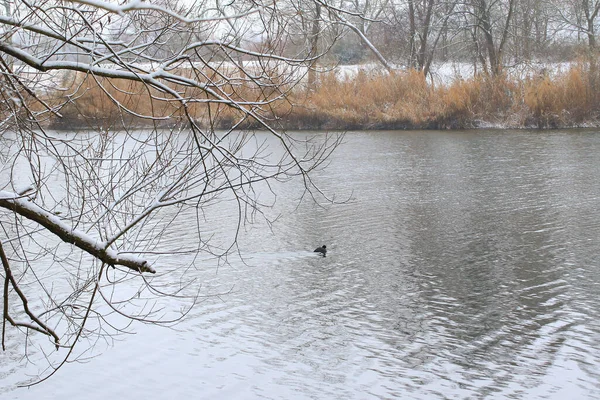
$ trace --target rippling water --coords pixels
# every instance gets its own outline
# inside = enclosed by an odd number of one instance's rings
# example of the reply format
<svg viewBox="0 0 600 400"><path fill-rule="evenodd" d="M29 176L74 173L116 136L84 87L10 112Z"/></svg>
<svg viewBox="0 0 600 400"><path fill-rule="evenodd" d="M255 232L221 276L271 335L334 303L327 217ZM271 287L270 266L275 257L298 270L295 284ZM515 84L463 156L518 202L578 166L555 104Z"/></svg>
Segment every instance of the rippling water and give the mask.
<svg viewBox="0 0 600 400"><path fill-rule="evenodd" d="M592 131L487 131L479 132L350 132L328 167L314 177L330 193L347 202L321 207L305 200L295 209L300 188L293 183L281 187L275 212L283 212L271 231L260 225L247 231L240 240L245 260L197 271L206 294L226 293L207 297L184 322L171 329L139 325L137 335L124 337L88 363L67 365L53 380L30 389L14 389L31 372L5 353L0 358L11 360L0 369L1 398L31 399L75 398L98 399L115 398L144 399L183 398L206 399L480 399L600 399L600 244L600 161L600 134ZM330 249L325 259L310 251L323 243Z"/></svg>

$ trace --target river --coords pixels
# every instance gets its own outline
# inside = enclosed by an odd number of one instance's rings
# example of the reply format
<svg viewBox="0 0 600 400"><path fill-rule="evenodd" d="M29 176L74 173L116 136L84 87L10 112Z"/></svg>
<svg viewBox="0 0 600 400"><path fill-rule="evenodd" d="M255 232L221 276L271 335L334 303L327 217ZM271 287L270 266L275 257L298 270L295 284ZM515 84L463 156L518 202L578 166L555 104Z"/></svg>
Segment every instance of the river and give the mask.
<svg viewBox="0 0 600 400"><path fill-rule="evenodd" d="M102 354L83 363L68 364L48 381L28 389L15 387L36 371L23 360L0 355L0 396L7 399L219 399L600 399L600 133L593 130L543 131L481 131L451 132L349 132L326 169L315 171L315 181L339 202L319 205L305 199L298 207L299 182L293 181L281 186L274 212L282 214L269 231L263 224L245 229L239 243L245 263L233 256L229 263L197 273L208 296L179 324L169 328L138 324L135 335L126 335L102 348ZM326 243L328 255L321 258L311 250ZM184 230L177 240L186 240Z"/></svg>

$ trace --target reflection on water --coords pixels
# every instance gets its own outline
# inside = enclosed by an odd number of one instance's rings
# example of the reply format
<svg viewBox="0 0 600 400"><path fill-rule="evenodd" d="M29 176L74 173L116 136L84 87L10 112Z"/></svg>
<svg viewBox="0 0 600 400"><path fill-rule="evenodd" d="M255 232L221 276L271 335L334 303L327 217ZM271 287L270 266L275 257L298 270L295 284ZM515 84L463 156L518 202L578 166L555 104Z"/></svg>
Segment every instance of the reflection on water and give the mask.
<svg viewBox="0 0 600 400"><path fill-rule="evenodd" d="M349 133L330 166L314 178L339 198L353 197L349 202L323 207L305 201L295 210L300 188L289 184L281 187L276 212L283 213L271 232L259 226L248 230L240 240L246 263L232 260L231 265L201 268L196 272L207 293L229 292L205 300L184 323L172 330L141 326L137 336L126 338L88 364L69 365L49 383L27 390L14 390L13 381L26 378L15 368L2 370L8 398L54 398L61 395L103 399L128 392L130 398L177 398L227 399L508 398L591 399L600 397L600 271L598 264L600 228L598 208L600 204L600 135L589 131L551 132L393 132ZM312 254L312 248L325 243L329 250L326 258Z"/></svg>

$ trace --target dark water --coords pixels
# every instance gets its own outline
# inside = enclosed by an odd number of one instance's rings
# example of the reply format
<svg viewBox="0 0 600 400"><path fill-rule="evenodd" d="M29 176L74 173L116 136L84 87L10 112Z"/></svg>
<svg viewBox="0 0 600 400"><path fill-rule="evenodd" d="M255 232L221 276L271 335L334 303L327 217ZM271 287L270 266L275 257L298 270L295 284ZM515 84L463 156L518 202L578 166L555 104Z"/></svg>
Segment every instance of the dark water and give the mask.
<svg viewBox="0 0 600 400"><path fill-rule="evenodd" d="M227 292L220 296L208 296L183 323L170 330L140 325L135 336L125 337L89 363L68 365L53 380L31 389L14 389L14 384L27 378L25 368L3 366L0 387L6 387L2 398L108 398L126 395L130 399L194 398L200 399L590 399L600 398L600 212L600 134L593 131L487 131L479 132L349 132L328 168L315 174L316 181L343 203L322 207L305 200L296 208L301 189L293 182L282 187L274 213L283 213L270 232L262 225L247 229L239 242L246 259L197 272L206 294ZM310 250L325 243L330 251L324 259Z"/></svg>

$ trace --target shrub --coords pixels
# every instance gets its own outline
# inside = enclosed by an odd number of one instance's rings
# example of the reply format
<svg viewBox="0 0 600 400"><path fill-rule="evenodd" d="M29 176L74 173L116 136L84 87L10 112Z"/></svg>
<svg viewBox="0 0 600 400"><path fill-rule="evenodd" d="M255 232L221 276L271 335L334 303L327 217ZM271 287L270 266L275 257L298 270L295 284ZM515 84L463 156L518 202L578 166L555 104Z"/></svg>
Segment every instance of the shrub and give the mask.
<svg viewBox="0 0 600 400"><path fill-rule="evenodd" d="M236 100L250 102L266 97L274 100L254 109L264 120L281 127L295 129L382 129L467 128L476 126L482 121L497 125L516 127L532 126L543 127L571 126L596 121L599 112L600 96L594 88L600 84L600 73L595 63L584 60L576 63L567 71L553 76L543 71L527 78L477 76L471 79L459 79L445 85L431 85L420 72L413 70L400 72L360 71L353 77L339 77L333 72L322 74L314 88L297 87L292 89L282 85L261 86L248 77L240 74L236 82L219 83L220 76L213 71L193 71L195 79L210 81L221 96ZM64 104L60 111L64 118L55 120L55 126L92 126L107 130L123 122L143 124L157 123L139 116L152 115L170 123L177 122L186 112L203 125L215 128L227 128L239 121L242 115L238 110L219 103L190 102L185 110L178 103L156 97L152 89L141 83L98 78L88 75L77 74L63 79L64 89L53 94L49 100L50 104ZM190 99L208 99L207 94L198 90L192 91L182 87L173 87ZM243 120L241 127L260 127L255 121ZM276 78L264 78L279 84Z"/></svg>

